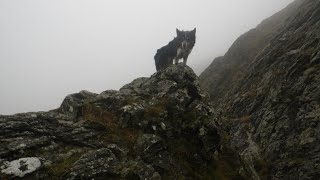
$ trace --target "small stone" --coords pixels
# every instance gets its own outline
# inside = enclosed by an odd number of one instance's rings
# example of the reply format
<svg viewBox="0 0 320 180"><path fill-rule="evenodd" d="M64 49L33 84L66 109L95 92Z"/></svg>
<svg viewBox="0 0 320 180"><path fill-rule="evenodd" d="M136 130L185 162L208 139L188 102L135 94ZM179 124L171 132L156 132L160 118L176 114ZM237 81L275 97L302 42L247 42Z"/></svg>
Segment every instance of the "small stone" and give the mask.
<svg viewBox="0 0 320 180"><path fill-rule="evenodd" d="M162 122L161 121L160 125L163 130L166 130L166 125Z"/></svg>
<svg viewBox="0 0 320 180"><path fill-rule="evenodd" d="M199 135L201 136L205 135L206 131L207 130L203 127L201 127L199 131Z"/></svg>
<svg viewBox="0 0 320 180"><path fill-rule="evenodd" d="M156 127L157 126L153 125L152 128L155 132L156 131Z"/></svg>
<svg viewBox="0 0 320 180"><path fill-rule="evenodd" d="M126 112L132 110L132 106L131 105L127 105L121 108L123 111L124 112Z"/></svg>

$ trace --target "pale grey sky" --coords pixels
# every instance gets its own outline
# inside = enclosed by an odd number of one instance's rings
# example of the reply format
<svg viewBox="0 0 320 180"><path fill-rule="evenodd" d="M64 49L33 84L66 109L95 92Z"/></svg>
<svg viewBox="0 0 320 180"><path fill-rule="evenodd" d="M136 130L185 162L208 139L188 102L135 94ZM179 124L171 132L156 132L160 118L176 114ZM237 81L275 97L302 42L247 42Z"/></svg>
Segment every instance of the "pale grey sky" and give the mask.
<svg viewBox="0 0 320 180"><path fill-rule="evenodd" d="M66 95L84 90L99 93L108 89L118 89L138 77L144 76L148 77L155 72L153 57L157 49L167 44L175 35L175 28L186 30L197 28L197 41L193 50L188 59L188 64L199 73L199 67L207 66L210 60L217 56L223 55L237 37L257 25L264 19L270 16L283 8L294 0L157 0L20 0L0 0L0 114L11 114L20 112L49 110L58 107Z"/></svg>

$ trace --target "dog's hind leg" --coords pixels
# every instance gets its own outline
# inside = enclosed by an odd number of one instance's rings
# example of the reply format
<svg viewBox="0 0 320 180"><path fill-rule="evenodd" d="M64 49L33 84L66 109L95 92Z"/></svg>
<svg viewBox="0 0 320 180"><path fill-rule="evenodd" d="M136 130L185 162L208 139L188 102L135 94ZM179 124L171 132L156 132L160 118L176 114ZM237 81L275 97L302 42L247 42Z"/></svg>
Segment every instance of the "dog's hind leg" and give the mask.
<svg viewBox="0 0 320 180"><path fill-rule="evenodd" d="M185 56L184 58L183 56L183 63L186 65L188 57L189 56Z"/></svg>

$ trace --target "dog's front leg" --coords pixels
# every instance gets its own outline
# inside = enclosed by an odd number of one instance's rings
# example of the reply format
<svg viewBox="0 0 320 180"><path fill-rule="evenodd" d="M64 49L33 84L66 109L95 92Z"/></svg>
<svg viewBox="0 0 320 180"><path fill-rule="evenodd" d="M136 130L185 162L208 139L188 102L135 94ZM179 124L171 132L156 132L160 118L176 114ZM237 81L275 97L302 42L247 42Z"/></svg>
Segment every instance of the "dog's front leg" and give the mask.
<svg viewBox="0 0 320 180"><path fill-rule="evenodd" d="M178 65L177 64L179 63L179 59L177 58L174 59L174 64Z"/></svg>
<svg viewBox="0 0 320 180"><path fill-rule="evenodd" d="M187 56L183 58L183 63L186 65L188 57L189 56Z"/></svg>

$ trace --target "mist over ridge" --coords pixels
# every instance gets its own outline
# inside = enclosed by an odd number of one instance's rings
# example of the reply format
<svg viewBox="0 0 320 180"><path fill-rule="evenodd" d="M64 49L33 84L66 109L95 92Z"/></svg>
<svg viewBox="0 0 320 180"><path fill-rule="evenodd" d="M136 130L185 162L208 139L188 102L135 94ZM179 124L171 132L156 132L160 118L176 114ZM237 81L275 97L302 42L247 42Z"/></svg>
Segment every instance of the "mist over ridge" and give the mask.
<svg viewBox="0 0 320 180"><path fill-rule="evenodd" d="M188 64L199 74L210 62L214 57L223 55L238 36L256 26L264 19L283 8L293 0L270 0L256 1L252 0L230 1L162 1L152 2L147 0L131 1L50 1L32 0L28 1L0 1L0 21L1 25L0 34L0 99L0 114L10 114L29 111L48 110L58 107L66 95L85 89L97 93L107 89L118 89L135 78L143 76L149 76L155 72L153 57L157 49L168 43L175 35L175 28L187 30L197 28L197 42L188 60Z"/></svg>

